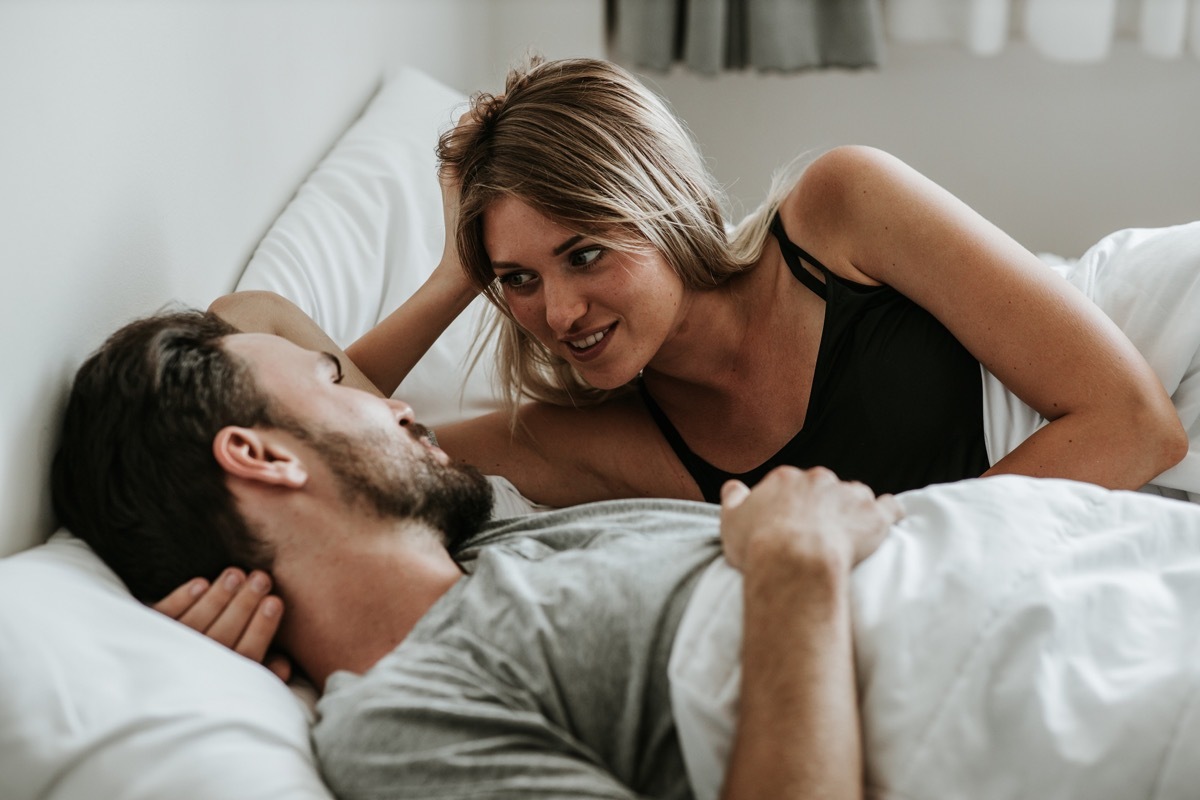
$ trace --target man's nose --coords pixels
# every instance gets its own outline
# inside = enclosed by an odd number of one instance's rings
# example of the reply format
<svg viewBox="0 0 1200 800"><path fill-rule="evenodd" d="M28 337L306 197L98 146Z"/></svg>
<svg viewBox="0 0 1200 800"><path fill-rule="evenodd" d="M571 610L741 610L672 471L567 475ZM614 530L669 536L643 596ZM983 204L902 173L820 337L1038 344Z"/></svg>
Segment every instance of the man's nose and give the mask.
<svg viewBox="0 0 1200 800"><path fill-rule="evenodd" d="M391 408L398 424L405 425L415 422L415 414L412 408L404 401L392 398L384 398Z"/></svg>
<svg viewBox="0 0 1200 800"><path fill-rule="evenodd" d="M552 331L559 335L567 334L587 312L587 302L583 294L576 289L569 280L545 281L543 292L547 322Z"/></svg>

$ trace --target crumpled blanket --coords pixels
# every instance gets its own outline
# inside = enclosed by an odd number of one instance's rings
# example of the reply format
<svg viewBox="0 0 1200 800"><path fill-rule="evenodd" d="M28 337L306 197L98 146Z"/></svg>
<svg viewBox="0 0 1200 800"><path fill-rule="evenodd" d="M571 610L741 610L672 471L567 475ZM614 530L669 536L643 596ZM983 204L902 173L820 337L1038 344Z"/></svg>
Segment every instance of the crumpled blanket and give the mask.
<svg viewBox="0 0 1200 800"><path fill-rule="evenodd" d="M1122 329L1153 367L1171 396L1192 444L1183 461L1152 480L1148 491L1200 503L1200 221L1158 229L1129 229L1110 234L1088 250L1078 261L1053 267L1099 306ZM984 407L985 435L990 461L995 463L1046 423L1043 418L1008 391L998 380L984 369Z"/></svg>
<svg viewBox="0 0 1200 800"><path fill-rule="evenodd" d="M867 795L874 798L999 800L1003 798L1118 800L1195 798L1200 781L1200 538L1200 506L1136 492L1115 492L1072 481L1001 476L933 486L898 496L907 513L878 550L855 570L852 583L856 668L863 726ZM670 664L673 711L697 800L717 798L733 734L739 685L742 602L740 574L719 559L701 579L679 629Z"/></svg>

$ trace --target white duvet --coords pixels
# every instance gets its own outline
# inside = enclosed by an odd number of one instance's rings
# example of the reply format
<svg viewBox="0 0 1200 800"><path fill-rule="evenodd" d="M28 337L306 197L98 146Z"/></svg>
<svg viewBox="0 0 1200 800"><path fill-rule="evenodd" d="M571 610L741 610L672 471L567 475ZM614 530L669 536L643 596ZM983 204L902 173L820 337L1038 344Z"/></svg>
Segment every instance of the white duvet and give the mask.
<svg viewBox="0 0 1200 800"><path fill-rule="evenodd" d="M869 797L996 800L1003 798L1121 800L1200 797L1200 505L1129 492L1111 492L1085 484L1005 476L926 488L900 496L907 513L878 551L856 569L853 579L855 640ZM689 771L698 799L717 797L733 728L738 689L741 606L740 576L720 560L702 579L684 617L671 661L672 701Z"/></svg>

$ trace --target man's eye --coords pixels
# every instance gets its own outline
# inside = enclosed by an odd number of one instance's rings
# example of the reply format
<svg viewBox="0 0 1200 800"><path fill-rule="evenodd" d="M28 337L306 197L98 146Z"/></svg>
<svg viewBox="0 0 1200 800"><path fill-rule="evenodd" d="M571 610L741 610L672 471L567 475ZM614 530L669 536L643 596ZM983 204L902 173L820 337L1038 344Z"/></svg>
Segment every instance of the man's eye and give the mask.
<svg viewBox="0 0 1200 800"><path fill-rule="evenodd" d="M577 250L571 254L569 262L573 267L584 267L591 266L600 258L603 253L603 248L599 246L595 246Z"/></svg>

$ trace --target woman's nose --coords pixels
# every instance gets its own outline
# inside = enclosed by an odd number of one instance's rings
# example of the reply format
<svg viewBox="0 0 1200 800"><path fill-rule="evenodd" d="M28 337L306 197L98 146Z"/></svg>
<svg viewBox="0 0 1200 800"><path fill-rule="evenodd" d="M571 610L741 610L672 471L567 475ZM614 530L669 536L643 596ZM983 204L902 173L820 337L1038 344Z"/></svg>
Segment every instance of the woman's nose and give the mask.
<svg viewBox="0 0 1200 800"><path fill-rule="evenodd" d="M569 281L546 281L543 290L546 319L551 330L560 335L568 333L587 312L587 303L583 295L573 287Z"/></svg>

